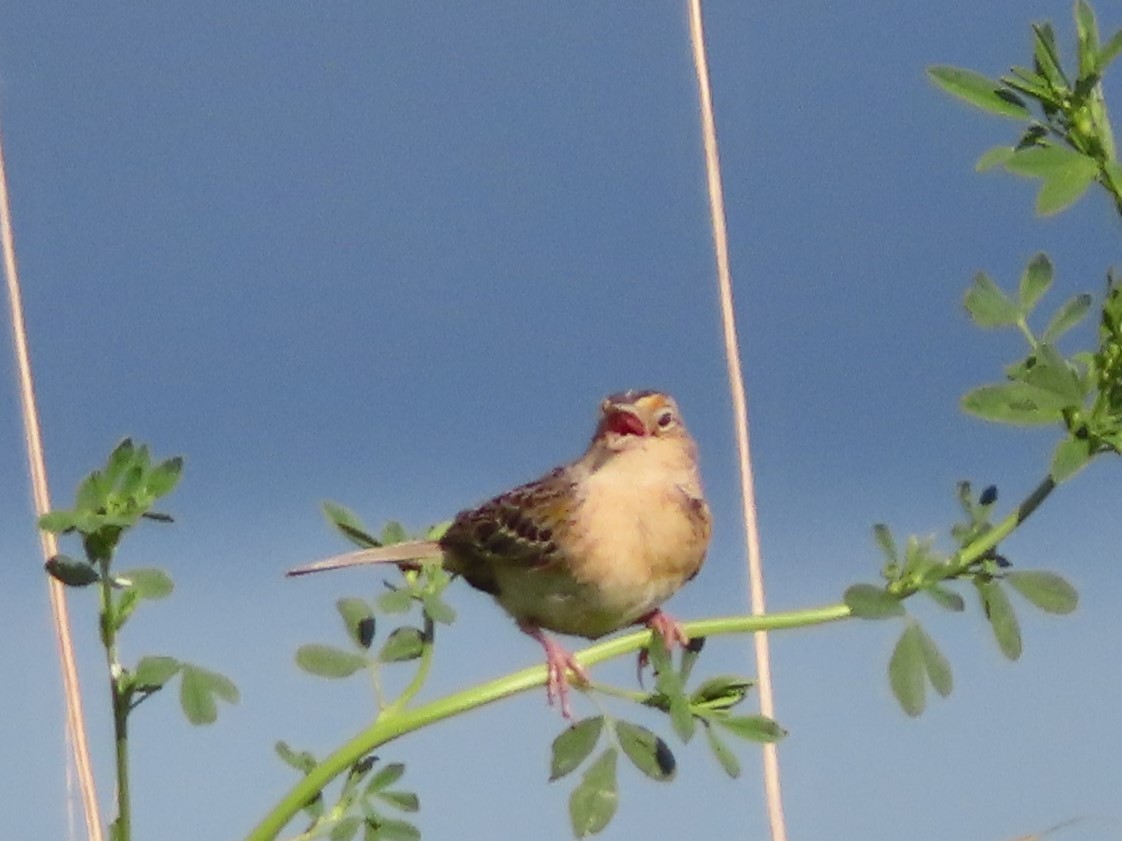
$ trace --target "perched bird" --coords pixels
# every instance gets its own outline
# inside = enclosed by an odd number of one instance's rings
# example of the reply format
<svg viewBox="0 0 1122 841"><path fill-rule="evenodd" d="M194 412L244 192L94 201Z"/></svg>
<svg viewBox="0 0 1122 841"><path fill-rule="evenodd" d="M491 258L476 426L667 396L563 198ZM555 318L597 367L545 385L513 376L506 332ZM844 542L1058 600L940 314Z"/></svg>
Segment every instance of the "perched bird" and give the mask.
<svg viewBox="0 0 1122 841"><path fill-rule="evenodd" d="M671 396L655 391L628 391L608 396L600 406L599 421L586 453L575 461L468 510L462 511L439 541L415 541L346 553L289 572L295 575L361 564L417 562L432 559L480 590L489 593L545 651L548 671L547 698L560 701L563 716L570 718L567 671L588 684L587 671L545 631L596 639L628 625L643 623L659 631L667 646L689 642L680 625L661 610L660 605L700 571L711 534L711 515L702 490L695 445Z"/></svg>

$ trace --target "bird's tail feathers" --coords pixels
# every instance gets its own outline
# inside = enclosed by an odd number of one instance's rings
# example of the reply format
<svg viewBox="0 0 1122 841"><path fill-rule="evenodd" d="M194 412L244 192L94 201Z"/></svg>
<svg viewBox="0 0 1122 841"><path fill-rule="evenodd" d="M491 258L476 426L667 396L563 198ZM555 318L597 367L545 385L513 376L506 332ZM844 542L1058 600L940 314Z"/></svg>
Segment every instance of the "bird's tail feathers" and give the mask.
<svg viewBox="0 0 1122 841"><path fill-rule="evenodd" d="M298 576L316 572L368 564L395 563L399 566L417 568L421 562L429 561L439 564L443 552L436 541L408 541L387 546L364 549L333 556L304 566L298 567L287 572L287 576Z"/></svg>

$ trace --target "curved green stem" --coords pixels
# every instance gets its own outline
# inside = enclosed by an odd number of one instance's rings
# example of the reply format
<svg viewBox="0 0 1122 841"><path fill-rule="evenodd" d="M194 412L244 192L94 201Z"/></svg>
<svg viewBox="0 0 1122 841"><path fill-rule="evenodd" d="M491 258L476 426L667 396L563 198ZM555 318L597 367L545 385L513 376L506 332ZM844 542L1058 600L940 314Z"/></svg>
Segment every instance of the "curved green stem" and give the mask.
<svg viewBox="0 0 1122 841"><path fill-rule="evenodd" d="M1014 511L975 541L960 551L957 556L956 566L963 569L978 561L993 549L1031 515L1056 487L1056 482L1049 475L1028 495Z"/></svg>
<svg viewBox="0 0 1122 841"><path fill-rule="evenodd" d="M422 648L417 669L413 677L397 699L383 710L381 717L397 715L416 695L424 685L431 669L434 650L434 638L435 626L433 621L426 613L424 620Z"/></svg>
<svg viewBox="0 0 1122 841"><path fill-rule="evenodd" d="M470 710L544 685L546 680L545 666L534 666L443 697L417 707L388 709L371 724L340 747L293 786L261 822L245 836L245 841L267 841L274 839L299 810L337 776L373 750L410 732ZM850 609L841 603L818 608L759 616L733 616L685 623L683 627L691 637L709 636L797 628L841 620L850 616ZM650 632L644 629L588 647L575 656L583 666L590 666L639 649L650 640Z"/></svg>
<svg viewBox="0 0 1122 841"><path fill-rule="evenodd" d="M988 555L1035 511L1057 486L1055 480L1049 475L1005 518L962 548L952 556L940 574L940 580L955 579ZM890 582L886 590L901 599L907 598L924 588L926 583L909 578Z"/></svg>

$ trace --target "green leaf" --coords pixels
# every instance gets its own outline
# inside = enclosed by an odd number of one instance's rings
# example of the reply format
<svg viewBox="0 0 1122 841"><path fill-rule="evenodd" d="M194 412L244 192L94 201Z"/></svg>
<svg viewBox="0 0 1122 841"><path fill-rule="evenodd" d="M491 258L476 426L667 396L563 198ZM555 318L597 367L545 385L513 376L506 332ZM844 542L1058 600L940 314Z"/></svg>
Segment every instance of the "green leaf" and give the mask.
<svg viewBox="0 0 1122 841"><path fill-rule="evenodd" d="M1023 316L1020 308L985 272L979 272L974 276L973 284L964 296L964 304L975 323L982 327L1000 327L1015 324Z"/></svg>
<svg viewBox="0 0 1122 841"><path fill-rule="evenodd" d="M240 694L235 684L227 676L194 665L193 670L202 677L212 692L220 698L231 704L240 702Z"/></svg>
<svg viewBox="0 0 1122 841"><path fill-rule="evenodd" d="M436 593L427 592L422 595L422 603L425 614L434 622L446 625L452 624L456 617L455 610L440 598Z"/></svg>
<svg viewBox="0 0 1122 841"><path fill-rule="evenodd" d="M695 728L695 721L687 699L684 694L684 688L680 674L675 671L661 635L656 632L652 636L647 648L650 661L656 675L656 691L665 697L672 725L683 742L688 742L692 738Z"/></svg>
<svg viewBox="0 0 1122 841"><path fill-rule="evenodd" d="M1099 53L1097 64L1100 74L1104 71L1122 51L1122 28L1111 37L1111 38L1103 47Z"/></svg>
<svg viewBox="0 0 1122 841"><path fill-rule="evenodd" d="M1061 66L1058 49L1056 45L1054 33L1050 24L1046 23L1038 25L1033 23L1032 27L1034 34L1034 58L1038 70L1048 81L1052 88L1058 91L1067 91L1070 86Z"/></svg>
<svg viewBox="0 0 1122 841"><path fill-rule="evenodd" d="M425 540L435 541L439 541L452 525L453 520L446 520L433 525L428 529L425 535Z"/></svg>
<svg viewBox="0 0 1122 841"><path fill-rule="evenodd" d="M38 525L41 530L57 534L66 532L76 528L78 518L73 510L57 509L41 516L38 521Z"/></svg>
<svg viewBox="0 0 1122 841"><path fill-rule="evenodd" d="M1099 37L1097 24L1094 13L1090 5L1084 0L1077 0L1075 7L1075 20L1076 26L1080 77L1089 76L1097 72L1097 60L1099 45Z"/></svg>
<svg viewBox="0 0 1122 841"><path fill-rule="evenodd" d="M1094 173L1097 169L1095 162L1080 152L1054 145L1018 148L1005 164L1006 170L1019 175L1047 180L1069 176L1076 172L1090 168Z"/></svg>
<svg viewBox="0 0 1122 841"><path fill-rule="evenodd" d="M125 470L118 486L118 494L125 499L134 499L142 485L145 475L147 460L147 449L142 447L137 453L134 464Z"/></svg>
<svg viewBox="0 0 1122 841"><path fill-rule="evenodd" d="M854 584L847 588L843 596L843 601L850 609L853 615L859 618L875 620L901 616L905 615L905 610L899 599L881 588L871 584Z"/></svg>
<svg viewBox="0 0 1122 841"><path fill-rule="evenodd" d="M722 675L705 680L691 695L689 701L692 707L708 710L726 710L740 703L746 696L748 691L753 685L753 681L734 675Z"/></svg>
<svg viewBox="0 0 1122 841"><path fill-rule="evenodd" d="M1046 612L1056 614L1067 614L1073 612L1078 604L1078 594L1074 587L1059 575L1046 571L1027 571L1015 570L1006 574L1005 578L1011 586L1038 608Z"/></svg>
<svg viewBox="0 0 1122 841"><path fill-rule="evenodd" d="M378 654L378 660L385 663L409 661L420 657L424 647L424 635L420 630L414 627L405 626L395 629L386 640Z"/></svg>
<svg viewBox="0 0 1122 841"><path fill-rule="evenodd" d="M353 641L362 648L370 648L375 632L375 624L373 612L369 604L363 599L348 597L337 600L336 605L337 610L343 620L346 631Z"/></svg>
<svg viewBox="0 0 1122 841"><path fill-rule="evenodd" d="M402 524L396 521L389 521L383 528L382 533L380 538L383 545L390 545L403 542L409 539L408 534Z"/></svg>
<svg viewBox="0 0 1122 841"><path fill-rule="evenodd" d="M145 656L139 661L135 669L133 677L134 685L139 689L153 690L163 686L180 671L181 665L177 659L167 656Z"/></svg>
<svg viewBox="0 0 1122 841"><path fill-rule="evenodd" d="M78 511L98 512L105 507L110 489L103 474L98 471L94 471L83 480L77 489L75 506Z"/></svg>
<svg viewBox="0 0 1122 841"><path fill-rule="evenodd" d="M1019 625L1012 605L1003 589L993 580L977 578L974 582L981 598L984 611L1002 653L1010 660L1017 660L1022 652L1022 642Z"/></svg>
<svg viewBox="0 0 1122 841"><path fill-rule="evenodd" d="M683 648L681 654L680 667L679 671L683 684L687 682L706 642L706 637L693 637Z"/></svg>
<svg viewBox="0 0 1122 841"><path fill-rule="evenodd" d="M357 835L358 831L364 822L363 818L356 816L349 816L341 818L332 828L328 836L331 841L350 841Z"/></svg>
<svg viewBox="0 0 1122 841"><path fill-rule="evenodd" d="M946 697L951 693L953 686L953 678L949 662L942 654L933 640L922 627L916 625L922 653L923 663L932 686L942 697Z"/></svg>
<svg viewBox="0 0 1122 841"><path fill-rule="evenodd" d="M329 501L324 501L321 505L322 510L331 525L341 532L348 540L362 548L375 548L381 545L379 541L366 531L365 527L354 513L342 506Z"/></svg>
<svg viewBox="0 0 1122 841"><path fill-rule="evenodd" d="M123 586L131 588L143 599L156 600L164 598L171 594L174 588L174 583L166 572L158 568L138 568L120 572L115 576L116 582Z"/></svg>
<svg viewBox="0 0 1122 841"><path fill-rule="evenodd" d="M938 580L943 577L941 570L946 560L933 549L933 537L921 539L913 535L908 538L905 550L905 561L903 569L903 576L921 585L927 580Z"/></svg>
<svg viewBox="0 0 1122 841"><path fill-rule="evenodd" d="M389 763L377 771L371 778L366 787L366 793L375 793L380 792L397 782L405 774L405 765L402 763Z"/></svg>
<svg viewBox="0 0 1122 841"><path fill-rule="evenodd" d="M1020 279L1018 291L1021 308L1024 313L1030 312L1050 286L1053 280L1053 267L1047 255L1043 253L1037 253L1029 262Z"/></svg>
<svg viewBox="0 0 1122 841"><path fill-rule="evenodd" d="M1086 390L1072 366L1052 345L1043 342L1038 344L1021 379L1030 385L1052 393L1064 408L1082 406L1086 395Z"/></svg>
<svg viewBox="0 0 1122 841"><path fill-rule="evenodd" d="M878 523L873 526L874 536L889 563L897 563L899 559L898 550L894 539L888 526L887 525Z"/></svg>
<svg viewBox="0 0 1122 841"><path fill-rule="evenodd" d="M123 591L120 596L115 602L113 612L115 615L113 626L115 630L120 630L125 624L140 603L141 599L138 591L130 588Z"/></svg>
<svg viewBox="0 0 1122 841"><path fill-rule="evenodd" d="M317 764L313 755L307 751L298 752L293 749L284 741L277 741L274 747L276 752L281 759L291 767L305 774L309 773Z"/></svg>
<svg viewBox="0 0 1122 841"><path fill-rule="evenodd" d="M367 830L365 836L365 841L420 841L421 835L420 830L414 825L404 820L384 818L379 816L374 820L367 818Z"/></svg>
<svg viewBox="0 0 1122 841"><path fill-rule="evenodd" d="M301 669L314 675L331 678L340 678L347 677L368 666L368 659L360 655L330 646L318 644L308 644L300 647L296 654L296 663Z"/></svg>
<svg viewBox="0 0 1122 841"><path fill-rule="evenodd" d="M66 555L59 554L52 557L44 565L48 574L65 585L73 587L84 587L100 581L101 577L97 569L86 561L74 559Z"/></svg>
<svg viewBox="0 0 1122 841"><path fill-rule="evenodd" d="M738 778L741 772L741 766L735 754L720 740L712 726L706 726L705 731L707 742L711 751L727 775L733 779Z"/></svg>
<svg viewBox="0 0 1122 841"><path fill-rule="evenodd" d="M574 834L578 838L597 833L606 827L615 813L618 802L616 775L617 751L613 748L608 748L586 771L580 783L572 793L569 802L571 823Z"/></svg>
<svg viewBox="0 0 1122 841"><path fill-rule="evenodd" d="M1061 440L1055 448L1049 472L1054 482L1058 484L1071 477L1089 462L1093 454L1093 443L1089 438L1068 437Z"/></svg>
<svg viewBox="0 0 1122 841"><path fill-rule="evenodd" d="M976 172L981 173L985 172L997 166L1003 165L1013 154L1015 150L1010 146L998 146L990 149L981 156L976 162L974 168Z"/></svg>
<svg viewBox="0 0 1122 841"><path fill-rule="evenodd" d="M674 778L676 767L676 762L672 752L667 744L653 732L644 727L624 721L619 721L615 728L620 746L625 754L639 771L656 781L668 781Z"/></svg>
<svg viewBox="0 0 1122 841"><path fill-rule="evenodd" d="M888 672L890 684L894 695L905 712L912 717L920 715L925 707L925 676L926 670L923 647L918 626L910 622L898 639L889 662Z"/></svg>
<svg viewBox="0 0 1122 841"><path fill-rule="evenodd" d="M750 741L762 743L769 743L778 741L786 736L787 732L775 721L765 716L756 714L737 716L714 716L711 720L732 734Z"/></svg>
<svg viewBox="0 0 1122 841"><path fill-rule="evenodd" d="M1070 407L1070 403L1052 392L1024 382L1016 381L979 387L967 393L961 400L963 410L985 420L1024 426L1051 424L1061 420L1063 409Z"/></svg>
<svg viewBox="0 0 1122 841"><path fill-rule="evenodd" d="M404 588L394 588L380 595L377 600L378 610L388 614L399 614L407 612L411 609L414 599L410 591Z"/></svg>
<svg viewBox="0 0 1122 841"><path fill-rule="evenodd" d="M1056 98L1044 77L1033 71L1021 66L1012 66L1010 74L1001 77L1001 81L1009 87L1041 102L1051 105L1055 104ZM1030 131L1037 128L1039 124L1030 124ZM1030 145L1029 143L1022 142L1017 145Z"/></svg>
<svg viewBox="0 0 1122 841"><path fill-rule="evenodd" d="M217 717L217 707L216 696L231 703L237 703L239 696L236 686L224 676L188 663L181 664L180 698L181 706L190 723L197 725L213 723Z"/></svg>
<svg viewBox="0 0 1122 841"><path fill-rule="evenodd" d="M83 548L88 559L92 561L107 561L111 560L123 529L115 526L108 526L103 523L104 518L93 515L80 519L76 527L83 535Z"/></svg>
<svg viewBox="0 0 1122 841"><path fill-rule="evenodd" d="M301 807L302 811L314 821L319 821L324 815L326 811L322 790Z"/></svg>
<svg viewBox="0 0 1122 841"><path fill-rule="evenodd" d="M1057 214L1070 206L1083 196L1097 177L1097 166L1088 160L1088 165L1074 169L1061 175L1044 180L1038 193L1035 206L1037 214L1044 217Z"/></svg>
<svg viewBox="0 0 1122 841"><path fill-rule="evenodd" d="M1084 318L1092 303L1092 296L1088 294L1080 294L1067 301L1053 317L1042 337L1042 342L1054 343L1059 337L1077 324Z"/></svg>
<svg viewBox="0 0 1122 841"><path fill-rule="evenodd" d="M552 755L550 781L558 779L572 772L590 755L597 743L603 728L604 720L602 715L583 719L565 730L554 739L551 751Z"/></svg>
<svg viewBox="0 0 1122 841"><path fill-rule="evenodd" d="M111 485L115 484L126 468L131 465L134 457L135 448L131 438L126 437L120 441L108 457L105 468L103 472L107 482Z"/></svg>
<svg viewBox="0 0 1122 841"><path fill-rule="evenodd" d="M933 66L928 69L928 74L937 85L949 93L978 108L998 115L1018 119L1028 119L1031 115L1021 99L997 82L970 70L947 66Z"/></svg>
<svg viewBox="0 0 1122 841"><path fill-rule="evenodd" d="M965 601L959 594L936 585L932 585L923 589L923 592L945 609L955 612L962 612L965 608Z"/></svg>
<svg viewBox="0 0 1122 841"><path fill-rule="evenodd" d="M148 473L145 483L145 488L152 497L157 498L165 496L175 488L181 477L184 460L180 457L174 457L163 461Z"/></svg>
<svg viewBox="0 0 1122 841"><path fill-rule="evenodd" d="M404 791L384 791L377 794L378 798L385 802L390 804L403 811L408 812L417 812L420 807L419 797L416 793Z"/></svg>

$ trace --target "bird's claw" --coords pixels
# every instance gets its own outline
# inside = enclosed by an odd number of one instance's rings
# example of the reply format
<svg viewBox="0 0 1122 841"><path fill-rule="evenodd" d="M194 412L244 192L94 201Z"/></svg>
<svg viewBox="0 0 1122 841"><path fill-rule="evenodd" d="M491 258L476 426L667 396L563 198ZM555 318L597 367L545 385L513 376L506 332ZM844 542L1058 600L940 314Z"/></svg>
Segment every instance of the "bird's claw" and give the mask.
<svg viewBox="0 0 1122 841"><path fill-rule="evenodd" d="M644 623L653 631L657 632L668 654L672 653L675 647L686 648L689 644L690 640L680 623L660 609L656 609L639 620ZM645 648L639 651L637 666L638 683L643 686L643 671L650 664L649 650Z"/></svg>
<svg viewBox="0 0 1122 841"><path fill-rule="evenodd" d="M522 630L540 643L546 652L547 680L546 684L547 700L550 705L558 703L563 717L572 722L573 717L569 701L569 672L571 672L579 683L588 686L591 682L590 676L583 666L562 646L538 628L527 625L521 625Z"/></svg>

